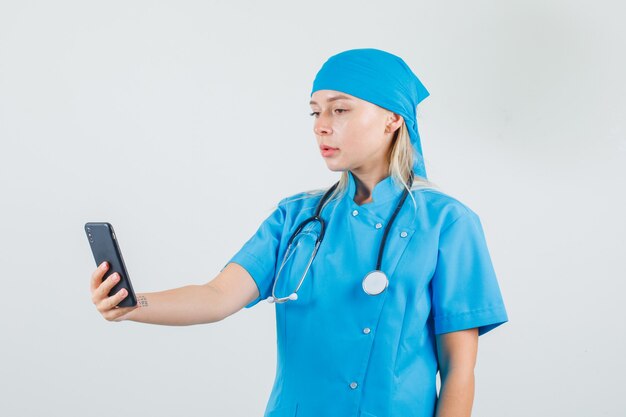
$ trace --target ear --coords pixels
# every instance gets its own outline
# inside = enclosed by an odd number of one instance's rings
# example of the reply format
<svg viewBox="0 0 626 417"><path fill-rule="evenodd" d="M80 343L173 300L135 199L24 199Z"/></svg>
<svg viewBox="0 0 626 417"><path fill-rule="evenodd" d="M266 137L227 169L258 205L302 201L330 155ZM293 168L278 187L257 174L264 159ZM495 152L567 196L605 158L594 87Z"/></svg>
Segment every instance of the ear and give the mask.
<svg viewBox="0 0 626 417"><path fill-rule="evenodd" d="M385 133L392 133L396 131L403 124L404 120L402 116L398 114L391 112L390 113L387 118L386 124Z"/></svg>

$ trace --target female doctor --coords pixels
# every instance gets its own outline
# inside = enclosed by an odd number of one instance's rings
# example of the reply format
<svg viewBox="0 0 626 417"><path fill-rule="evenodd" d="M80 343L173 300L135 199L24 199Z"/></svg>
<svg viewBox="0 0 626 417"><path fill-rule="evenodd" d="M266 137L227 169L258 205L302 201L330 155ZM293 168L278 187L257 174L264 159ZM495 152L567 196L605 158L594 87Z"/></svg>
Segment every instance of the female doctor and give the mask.
<svg viewBox="0 0 626 417"><path fill-rule="evenodd" d="M160 292L138 294L138 307L120 308L116 306L127 294L122 291L107 297L118 277L114 274L101 281L108 267L105 262L91 275L92 302L108 321L128 320L165 325L185 325L217 322L244 308L265 300L275 305L278 359L275 381L265 412L265 417L434 417L458 417L471 415L474 392L474 372L479 337L508 320L478 215L460 201L440 191L427 180L416 120L416 105L430 94L401 57L376 49L352 49L329 57L315 77L310 101L315 137L328 168L342 174L338 182L325 191L304 192L284 198L216 277L205 285L191 285ZM440 392L436 388L437 371L441 379Z"/></svg>

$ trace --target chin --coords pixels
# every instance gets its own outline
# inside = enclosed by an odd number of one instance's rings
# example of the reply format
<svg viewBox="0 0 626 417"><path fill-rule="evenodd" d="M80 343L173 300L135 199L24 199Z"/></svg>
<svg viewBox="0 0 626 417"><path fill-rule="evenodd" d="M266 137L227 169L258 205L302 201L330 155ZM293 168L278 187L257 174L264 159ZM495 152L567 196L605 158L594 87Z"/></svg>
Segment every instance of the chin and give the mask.
<svg viewBox="0 0 626 417"><path fill-rule="evenodd" d="M347 168L333 164L328 164L327 162L327 168L331 171L335 172L339 172L346 171L347 169Z"/></svg>

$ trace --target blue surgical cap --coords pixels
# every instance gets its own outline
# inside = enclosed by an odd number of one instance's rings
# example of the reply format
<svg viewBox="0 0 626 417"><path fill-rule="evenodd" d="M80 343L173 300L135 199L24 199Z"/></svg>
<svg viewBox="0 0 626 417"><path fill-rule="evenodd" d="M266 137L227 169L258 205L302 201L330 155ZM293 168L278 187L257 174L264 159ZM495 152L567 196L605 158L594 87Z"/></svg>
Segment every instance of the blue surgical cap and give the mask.
<svg viewBox="0 0 626 417"><path fill-rule="evenodd" d="M415 174L427 179L421 145L417 127L416 114L417 105L424 99L429 96L429 92L409 67L400 57L378 49L366 48L348 50L332 56L325 62L315 77L311 94L319 90L331 90L340 91L377 105L402 116L406 124L415 153L413 168Z"/></svg>

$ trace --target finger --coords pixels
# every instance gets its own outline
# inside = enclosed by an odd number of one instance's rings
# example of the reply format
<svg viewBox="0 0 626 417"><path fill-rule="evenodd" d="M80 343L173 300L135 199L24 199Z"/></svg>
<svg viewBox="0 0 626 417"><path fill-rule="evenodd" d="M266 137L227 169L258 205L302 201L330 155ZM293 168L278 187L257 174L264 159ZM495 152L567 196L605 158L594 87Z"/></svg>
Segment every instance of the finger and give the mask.
<svg viewBox="0 0 626 417"><path fill-rule="evenodd" d="M111 290L120 280L120 275L116 272L106 278L99 287L94 293L94 297L97 302L103 299L108 297Z"/></svg>
<svg viewBox="0 0 626 417"><path fill-rule="evenodd" d="M139 305L134 306L130 307L125 307L113 309L108 313L107 312L108 316L107 320L114 321L121 321L122 317L139 307Z"/></svg>
<svg viewBox="0 0 626 417"><path fill-rule="evenodd" d="M135 309L139 307L138 304L137 306L127 307L120 307L114 308L110 310L103 314L103 315L107 320L112 321L117 321L122 317Z"/></svg>
<svg viewBox="0 0 626 417"><path fill-rule="evenodd" d="M105 272L106 272L108 268L108 264L105 260L105 262L101 263L98 267L92 274L91 281L90 279L91 284L90 286L92 294L97 288L98 288L102 281L102 278Z"/></svg>
<svg viewBox="0 0 626 417"><path fill-rule="evenodd" d="M116 307L128 294L126 289L122 288L115 294L102 300L99 304L98 309L103 314Z"/></svg>

